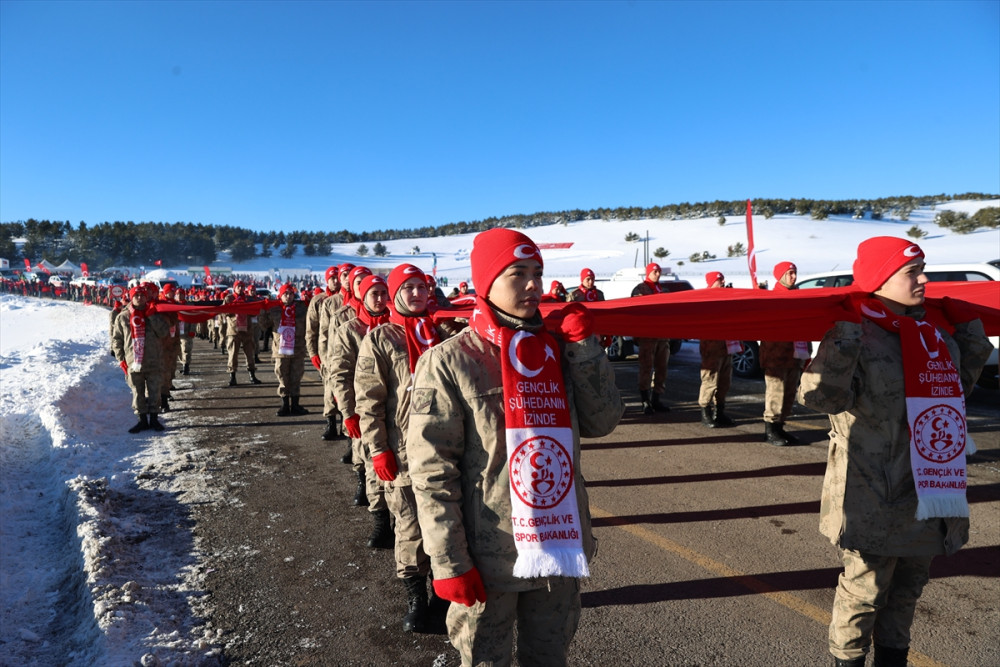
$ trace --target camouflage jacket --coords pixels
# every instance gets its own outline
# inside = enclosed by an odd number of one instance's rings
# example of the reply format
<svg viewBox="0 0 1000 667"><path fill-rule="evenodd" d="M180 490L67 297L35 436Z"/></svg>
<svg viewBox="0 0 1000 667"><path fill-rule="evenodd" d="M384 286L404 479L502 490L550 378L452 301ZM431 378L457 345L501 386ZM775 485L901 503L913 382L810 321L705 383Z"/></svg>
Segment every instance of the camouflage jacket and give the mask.
<svg viewBox="0 0 1000 667"><path fill-rule="evenodd" d="M545 586L543 581L514 578L513 567L517 556L511 524L511 507L500 350L469 329L424 353L416 366L406 438L410 471L425 550L430 557L435 578L457 577L476 566L487 590L522 591ZM562 352L563 377L572 421L575 488L580 516L584 551L589 560L596 551L581 460L580 437L600 437L613 431L625 409L615 382L614 370L594 336L584 341L566 344Z"/></svg>
<svg viewBox="0 0 1000 667"><path fill-rule="evenodd" d="M798 395L799 403L830 415L831 428L828 458L821 499L820 530L838 547L887 556L923 556L955 552L968 541L969 518L916 520L917 497L910 462L910 442L906 410L901 348L898 336L867 320L861 323L839 322L825 335L814 358L802 375ZM959 325L953 337L941 332L960 375L964 392L969 393L992 348L979 320ZM911 315L923 317L923 310L913 310Z"/></svg>
<svg viewBox="0 0 1000 667"><path fill-rule="evenodd" d="M345 420L353 416L356 412L354 378L360 345L367 332L367 325L358 318L354 317L336 328L331 347L333 351L328 373L328 380L332 385L332 390L339 408Z"/></svg>
<svg viewBox="0 0 1000 667"><path fill-rule="evenodd" d="M304 301L294 301L295 313L295 336L294 351L292 355L280 355L281 339L279 331L282 315L283 306L277 306L261 311L258 320L261 329L271 329L272 335L271 354L275 357L299 357L306 353L307 317L309 307Z"/></svg>
<svg viewBox="0 0 1000 667"><path fill-rule="evenodd" d="M141 368L141 372L154 372L163 370L163 350L160 342L168 333L169 326L167 321L161 314L153 313L146 318L145 337L146 341ZM130 308L124 308L114 321L112 337L112 349L118 362L125 361L130 368L134 362L134 355L130 322Z"/></svg>

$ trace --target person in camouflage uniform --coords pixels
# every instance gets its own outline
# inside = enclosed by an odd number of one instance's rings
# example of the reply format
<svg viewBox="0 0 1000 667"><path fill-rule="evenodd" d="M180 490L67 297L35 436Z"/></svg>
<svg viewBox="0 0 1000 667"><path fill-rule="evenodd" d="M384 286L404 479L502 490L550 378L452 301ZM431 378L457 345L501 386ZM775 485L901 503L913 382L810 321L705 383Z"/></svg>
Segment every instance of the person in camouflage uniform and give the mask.
<svg viewBox="0 0 1000 667"><path fill-rule="evenodd" d="M807 407L830 415L831 436L821 501L820 530L839 549L845 568L838 581L829 631L829 649L838 667L862 667L874 639L875 665L882 667L905 667L916 604L928 579L932 557L956 552L969 540L969 517L915 519L918 501L913 474L901 344L898 333L888 331L853 307L822 339L816 355L802 374L797 400ZM892 313L922 319L924 295L923 252L911 241L878 236L861 244L854 266L854 282L861 296L871 294ZM958 371L963 391L970 391L992 349L980 320L944 298L944 314L955 327L954 334L938 330Z"/></svg>
<svg viewBox="0 0 1000 667"><path fill-rule="evenodd" d="M227 314L226 331L228 358L227 370L230 374L229 386L237 385L236 373L240 349L244 354L251 384L262 384L255 374L256 344L254 318L248 315L234 314ZM237 279L233 284L234 297L226 303L241 303L256 300L247 293L245 283Z"/></svg>
<svg viewBox="0 0 1000 667"><path fill-rule="evenodd" d="M346 437L342 432L338 432L337 419L340 415L332 389L332 384L328 382L328 367L330 362L333 316L345 304L347 293L351 289L348 279L350 271L354 268L353 264L345 263L336 267L338 288L336 292L323 299L318 310L318 332L315 352L319 359L319 371L324 384L324 409L323 414L327 424L322 436L323 440L329 441ZM350 444L341 460L345 463L351 463L352 452ZM315 366L316 360L312 359Z"/></svg>
<svg viewBox="0 0 1000 667"><path fill-rule="evenodd" d="M197 331L204 323L198 324L189 323L179 319L178 326L178 335L180 348L179 353L179 361L182 362L182 375L188 375L190 371L190 365L193 354L193 341ZM180 304L187 303L187 291L182 288L177 288L174 293L174 298L175 302Z"/></svg>
<svg viewBox="0 0 1000 667"><path fill-rule="evenodd" d="M635 342L638 347L638 385L644 414L651 415L656 412L669 411L669 407L662 403L661 397L665 391L665 383L670 353L669 339L661 338L635 338ZM659 280L662 268L656 263L649 263L646 267L646 278L632 289L631 297L639 297L660 293Z"/></svg>
<svg viewBox="0 0 1000 667"><path fill-rule="evenodd" d="M278 382L278 394L283 404L277 411L277 416L301 415L308 414L308 410L300 405L301 383L304 372L304 362L306 346L308 304L302 301L297 301L295 287L290 284L283 284L279 290L280 305L261 311L259 320L263 329L272 331L272 355L275 364L274 372ZM293 344L289 350L285 336L285 328L290 326Z"/></svg>
<svg viewBox="0 0 1000 667"><path fill-rule="evenodd" d="M726 397L731 386L732 374L732 353L728 350L728 341L712 340L699 340L699 350L701 358L700 375L699 405L701 409L701 424L709 428L730 427L736 425L725 413ZM705 277L709 289L725 288L725 276L719 272L708 272Z"/></svg>
<svg viewBox="0 0 1000 667"><path fill-rule="evenodd" d="M476 330L467 329L424 353L416 365L406 440L410 472L425 549L431 560L434 591L452 602L447 618L448 634L464 665L511 665L514 655L513 637L517 628L517 655L520 665L565 666L568 648L580 620L580 583L576 577L519 578L512 574L518 555L513 532L511 491L507 452L501 350ZM592 319L581 304L570 304L565 309L578 309L574 318L564 316L555 340L562 334L561 372L572 426L573 474L584 556L589 560L596 551L580 457L580 438L605 436L614 429L625 409L609 362L592 331ZM501 327L531 332L545 328L537 309L542 291L541 253L528 237L513 230L498 228L477 235L471 255L473 279L478 291L477 309L490 307Z"/></svg>
<svg viewBox="0 0 1000 667"><path fill-rule="evenodd" d="M122 369L133 395L132 407L139 420L128 432L134 433L151 428L162 432L163 427L158 420L160 387L163 381L162 348L159 341L168 334L168 324L162 316L156 313L144 284L132 287L129 293L130 304L124 308L115 320L112 330L112 350ZM141 326L144 330L144 335L141 343L133 337L133 326ZM141 363L137 357L137 349L141 349Z"/></svg>
<svg viewBox="0 0 1000 667"><path fill-rule="evenodd" d="M802 369L808 354L808 343L798 343L790 341L763 341L759 343L760 364L765 376L765 390L763 419L765 426L764 441L776 446L796 445L800 442L796 437L785 432L784 426L791 413ZM776 280L775 290L780 292L794 289L797 278L797 268L792 262L781 262L775 266L773 273ZM797 346L804 354L797 354Z"/></svg>

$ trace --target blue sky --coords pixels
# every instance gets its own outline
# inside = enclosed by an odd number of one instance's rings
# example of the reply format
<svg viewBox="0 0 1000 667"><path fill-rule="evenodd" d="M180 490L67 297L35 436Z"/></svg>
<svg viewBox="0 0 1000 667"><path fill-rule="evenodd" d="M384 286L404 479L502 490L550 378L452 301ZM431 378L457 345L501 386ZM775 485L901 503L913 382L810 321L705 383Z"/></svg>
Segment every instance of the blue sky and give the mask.
<svg viewBox="0 0 1000 667"><path fill-rule="evenodd" d="M354 230L420 227L515 213L767 197L844 198L1000 191L1000 2L400 2L58 2L3 0L0 4L0 221L24 220L192 222L264 230Z"/></svg>

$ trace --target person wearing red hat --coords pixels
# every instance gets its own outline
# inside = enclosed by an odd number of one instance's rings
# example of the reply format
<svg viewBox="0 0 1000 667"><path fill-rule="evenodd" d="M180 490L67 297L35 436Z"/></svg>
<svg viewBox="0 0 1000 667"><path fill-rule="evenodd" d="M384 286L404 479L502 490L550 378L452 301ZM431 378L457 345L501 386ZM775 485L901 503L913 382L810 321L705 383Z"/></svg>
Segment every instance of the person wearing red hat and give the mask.
<svg viewBox="0 0 1000 667"><path fill-rule="evenodd" d="M548 292L541 297L542 302L554 302L559 303L567 301L567 292L561 281L552 281Z"/></svg>
<svg viewBox="0 0 1000 667"><path fill-rule="evenodd" d="M359 273L358 268L368 273L360 280L357 292L356 316L337 327L332 343L330 378L337 404L344 417L344 427L352 440L354 469L358 477L359 486L355 496L355 505L368 507L374 521L374 527L367 543L369 548L392 548L394 540L389 520L389 513L384 494L384 487L375 473L370 453L365 447L360 426L360 417L356 410L355 376L361 342L373 329L389 321L387 282L383 277L372 275L369 269L358 267L351 274Z"/></svg>
<svg viewBox="0 0 1000 667"><path fill-rule="evenodd" d="M160 314L168 322L168 335L159 339L162 348L161 357L163 368L162 378L163 382L160 389L160 412L166 412L170 410L169 402L172 398L170 392L175 389L172 381L176 374L177 366L180 353L179 316L174 312L168 313L164 312ZM167 282L159 292L158 298L151 298L151 305L158 303L174 303L175 283ZM150 282L148 290L155 287L155 283Z"/></svg>
<svg viewBox="0 0 1000 667"><path fill-rule="evenodd" d="M313 297L309 303L306 328L306 353L316 370L321 373L321 359L319 355L319 342L322 306L324 300L337 294L340 289L338 266L331 266L326 269L324 276L325 288Z"/></svg>
<svg viewBox="0 0 1000 667"><path fill-rule="evenodd" d="M635 342L638 347L638 385L644 414L651 415L655 412L669 411L669 407L662 402L669 359L669 339L657 338L635 338ZM644 281L638 284L631 292L631 297L642 297L660 293L659 280L662 268L654 261L646 265Z"/></svg>
<svg viewBox="0 0 1000 667"><path fill-rule="evenodd" d="M243 314L228 314L227 319L227 338L228 364L227 369L230 375L229 386L237 385L236 374L240 349L244 354L251 384L262 384L255 374L256 366L256 341L254 335L254 322L251 316ZM233 284L233 297L228 303L244 303L255 300L247 291L246 284L241 280L236 280Z"/></svg>
<svg viewBox="0 0 1000 667"><path fill-rule="evenodd" d="M179 319L178 324L178 335L180 347L179 359L182 363L181 373L184 375L189 375L191 362L193 354L193 342L198 326L197 324L193 324ZM188 294L186 289L178 287L174 292L174 302L180 304L187 303L188 299Z"/></svg>
<svg viewBox="0 0 1000 667"><path fill-rule="evenodd" d="M732 354L739 352L743 345L738 341L699 340L699 350L701 358L700 377L699 406L701 410L701 423L708 428L731 427L736 424L725 414L726 396L731 385L732 369ZM706 272L706 282L709 289L725 288L725 277L720 271Z"/></svg>
<svg viewBox="0 0 1000 667"><path fill-rule="evenodd" d="M356 405L363 445L370 453L376 475L384 484L386 502L394 520L396 575L403 581L407 595L407 611L403 618L403 632L422 632L442 627L448 602L433 598L430 612L428 606L427 576L430 572L430 561L424 549L409 471L405 434L407 429L413 371L420 356L427 350L448 338L462 327L453 320L444 320L442 324L435 324L428 314L428 288L423 271L411 264L401 264L393 269L388 276L389 322L376 328L361 341L354 381Z"/></svg>
<svg viewBox="0 0 1000 667"><path fill-rule="evenodd" d="M283 405L276 411L277 416L301 415L308 414L308 410L300 404L301 382L304 373L308 303L296 299L296 288L288 282L280 287L278 295L279 305L260 311L259 322L263 329L269 329L273 332L271 350L274 361L274 372L278 382L277 392Z"/></svg>
<svg viewBox="0 0 1000 667"><path fill-rule="evenodd" d="M574 289L569 296L569 300L579 302L596 302L605 300L603 292L595 287L595 274L590 268L583 268L580 274L580 286Z"/></svg>
<svg viewBox="0 0 1000 667"><path fill-rule="evenodd" d="M453 603L447 617L448 633L464 664L512 664L515 626L520 664L563 665L580 617L580 578L588 575L594 545L580 456L580 437L597 437L612 432L624 411L611 364L592 332L594 320L583 304L570 303L554 313L555 328L549 332L539 313L543 267L540 249L525 235L512 229L495 229L476 235L470 259L477 300L467 329L423 353L415 368L406 441L409 467L426 554L430 555L435 593Z"/></svg>
<svg viewBox="0 0 1000 667"><path fill-rule="evenodd" d="M765 391L763 420L765 429L764 440L774 446L800 445L798 438L786 432L784 428L787 419L790 415L795 398L802 369L810 356L810 344L806 341L763 341L759 343L760 362L765 378ZM792 262L784 261L775 266L773 272L776 282L773 290L780 293L796 289L797 267Z"/></svg>
<svg viewBox="0 0 1000 667"><path fill-rule="evenodd" d="M331 338L331 328L335 313L345 304L350 287L349 274L356 266L351 263L343 263L335 267L338 287L335 292L325 297L318 307L318 332L315 348L310 355L310 360L319 370L324 383L324 409L323 414L327 424L321 437L325 442L346 437L337 427L337 419L340 413L337 407L331 384L327 382L327 371L323 365L327 359ZM351 462L351 449L349 446L343 459L346 464ZM327 276L328 286L331 279Z"/></svg>
<svg viewBox="0 0 1000 667"><path fill-rule="evenodd" d="M860 243L853 269L855 291L841 318L824 337L801 378L798 399L803 405L830 416L830 443L820 507L820 530L840 551L844 569L838 580L829 632L829 649L838 667L862 667L874 641L875 665L906 665L915 606L929 577L932 558L957 552L969 540L969 509L966 497L966 457L975 451L967 429L964 395L971 390L991 350L981 319L968 304L945 296L940 303L948 327L938 327L925 320L924 252L910 240L879 236Z"/></svg>
<svg viewBox="0 0 1000 667"><path fill-rule="evenodd" d="M152 308L146 288L140 284L129 291L129 304L118 316L114 323L112 335L112 350L122 369L133 396L132 407L139 421L127 431L134 433L149 429L163 431L163 425L158 421L160 390L163 379L162 350L159 340L168 334L168 325L165 319Z"/></svg>

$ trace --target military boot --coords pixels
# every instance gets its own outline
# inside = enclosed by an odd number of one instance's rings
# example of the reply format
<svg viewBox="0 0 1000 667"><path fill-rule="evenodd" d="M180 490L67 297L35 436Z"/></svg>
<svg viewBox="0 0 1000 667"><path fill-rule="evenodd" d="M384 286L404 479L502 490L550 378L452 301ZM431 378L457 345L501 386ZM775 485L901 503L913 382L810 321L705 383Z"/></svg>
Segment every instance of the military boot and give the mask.
<svg viewBox="0 0 1000 667"><path fill-rule="evenodd" d="M403 618L403 632L422 632L426 629L428 622L428 602L426 577L422 575L408 576L403 580L407 594L407 612Z"/></svg>
<svg viewBox="0 0 1000 667"><path fill-rule="evenodd" d="M650 415L654 414L655 410L650 401L650 390L641 390L640 393L644 415Z"/></svg>
<svg viewBox="0 0 1000 667"><path fill-rule="evenodd" d="M255 374L255 370L249 370L249 374L250 382L253 384L258 385L263 383L257 378Z"/></svg>
<svg viewBox="0 0 1000 667"><path fill-rule="evenodd" d="M788 440L783 435L780 428L780 424L768 422L765 422L765 440L770 444L776 446L785 446L790 444Z"/></svg>
<svg viewBox="0 0 1000 667"><path fill-rule="evenodd" d="M164 394L161 395L160 410L163 412L168 412L170 409L168 401L168 395Z"/></svg>
<svg viewBox="0 0 1000 667"><path fill-rule="evenodd" d="M661 394L655 392L655 391L651 393L651 406L655 411L660 412L667 412L671 409L667 405L661 402L660 398Z"/></svg>
<svg viewBox="0 0 1000 667"><path fill-rule="evenodd" d="M141 431L149 429L149 424L148 419L146 414L139 414L137 423L134 426L128 429L128 433L137 433Z"/></svg>
<svg viewBox="0 0 1000 667"><path fill-rule="evenodd" d="M371 513L374 520L374 524L372 532L367 541L368 548L387 549L391 549L394 545L394 535L390 520L390 514L388 509L383 509Z"/></svg>
<svg viewBox="0 0 1000 667"><path fill-rule="evenodd" d="M852 659L847 659L835 658L835 667L865 667L865 662L866 656L862 656Z"/></svg>
<svg viewBox="0 0 1000 667"><path fill-rule="evenodd" d="M776 424L779 430L782 437L786 440L788 444L793 446L801 444L801 442L798 438L793 435L786 432L784 427L784 423L779 423L781 424Z"/></svg>
<svg viewBox="0 0 1000 667"><path fill-rule="evenodd" d="M725 403L717 398L714 419L716 427L726 427L726 428L735 426L735 422L726 416L724 411Z"/></svg>
<svg viewBox="0 0 1000 667"><path fill-rule="evenodd" d="M708 428L715 428L716 424L713 415L712 406L701 407L701 424Z"/></svg>
<svg viewBox="0 0 1000 667"><path fill-rule="evenodd" d="M343 454L341 458L341 462L345 464L351 464L353 461L353 449L351 444L349 443L344 454Z"/></svg>
<svg viewBox="0 0 1000 667"><path fill-rule="evenodd" d="M355 506L367 507L369 504L366 491L366 475L364 469L358 470L358 484L353 502Z"/></svg>
<svg viewBox="0 0 1000 667"><path fill-rule="evenodd" d="M149 426L152 429L156 431L164 431L164 426L159 422L157 413L151 413L148 418Z"/></svg>
<svg viewBox="0 0 1000 667"><path fill-rule="evenodd" d="M186 376L189 375L189 364L185 363L182 370L182 374Z"/></svg>
<svg viewBox="0 0 1000 667"><path fill-rule="evenodd" d="M290 397L286 396L282 396L282 406L277 410L276 415L279 416L287 416L291 414L290 403Z"/></svg>
<svg viewBox="0 0 1000 667"><path fill-rule="evenodd" d="M446 618L450 605L450 601L437 596L433 588L433 577L429 573L428 578L430 585L430 590L428 602L428 613L425 631L434 634L447 635L447 630Z"/></svg>
<svg viewBox="0 0 1000 667"><path fill-rule="evenodd" d="M291 396L291 413L294 415L303 415L308 414L308 410L300 405L300 396Z"/></svg>
<svg viewBox="0 0 1000 667"><path fill-rule="evenodd" d="M336 417L330 415L327 419L327 426L321 437L325 441L330 441L336 439L337 434Z"/></svg>
<svg viewBox="0 0 1000 667"><path fill-rule="evenodd" d="M229 386L235 386L237 385L237 381L235 372L231 373L230 374Z"/></svg>
<svg viewBox="0 0 1000 667"><path fill-rule="evenodd" d="M893 648L874 644L874 656L873 667L907 667L908 648Z"/></svg>

